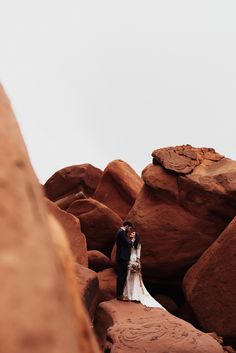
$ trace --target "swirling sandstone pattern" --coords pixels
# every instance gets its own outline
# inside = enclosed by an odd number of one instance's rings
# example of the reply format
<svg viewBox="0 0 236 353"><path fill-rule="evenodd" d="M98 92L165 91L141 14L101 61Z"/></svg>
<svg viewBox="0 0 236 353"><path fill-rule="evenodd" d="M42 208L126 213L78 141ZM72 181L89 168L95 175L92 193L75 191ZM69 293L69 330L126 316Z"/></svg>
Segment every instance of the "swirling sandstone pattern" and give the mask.
<svg viewBox="0 0 236 353"><path fill-rule="evenodd" d="M131 352L141 353L145 352L152 353L201 353L205 352L210 353L223 353L222 347L211 337L194 328L193 326L161 309L147 309L140 304L135 303L119 302L115 299L108 302L100 303L95 321L95 326L101 347L105 348L106 352L119 353L133 353Z"/></svg>

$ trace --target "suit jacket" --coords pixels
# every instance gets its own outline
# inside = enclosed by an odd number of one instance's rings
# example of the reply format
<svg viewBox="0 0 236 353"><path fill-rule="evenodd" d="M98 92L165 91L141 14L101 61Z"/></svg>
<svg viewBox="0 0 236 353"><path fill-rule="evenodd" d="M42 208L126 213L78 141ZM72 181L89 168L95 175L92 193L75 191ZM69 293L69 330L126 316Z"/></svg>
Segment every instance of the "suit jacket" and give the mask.
<svg viewBox="0 0 236 353"><path fill-rule="evenodd" d="M128 237L126 231L121 228L120 228L117 233L116 236L116 243L117 247L116 254L116 260L119 261L121 260L126 261L128 262L130 258L131 248L133 244L133 243Z"/></svg>

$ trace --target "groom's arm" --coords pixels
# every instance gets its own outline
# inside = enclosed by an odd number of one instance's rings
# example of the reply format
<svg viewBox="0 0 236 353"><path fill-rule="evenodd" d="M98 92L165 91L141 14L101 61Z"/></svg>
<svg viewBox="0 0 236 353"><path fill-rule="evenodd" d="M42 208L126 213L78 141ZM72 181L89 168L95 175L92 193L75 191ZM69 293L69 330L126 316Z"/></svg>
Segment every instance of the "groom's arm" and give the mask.
<svg viewBox="0 0 236 353"><path fill-rule="evenodd" d="M125 246L131 248L133 244L133 242L127 237L126 233L122 230L123 231L119 231L118 235L118 239L119 238L121 243Z"/></svg>

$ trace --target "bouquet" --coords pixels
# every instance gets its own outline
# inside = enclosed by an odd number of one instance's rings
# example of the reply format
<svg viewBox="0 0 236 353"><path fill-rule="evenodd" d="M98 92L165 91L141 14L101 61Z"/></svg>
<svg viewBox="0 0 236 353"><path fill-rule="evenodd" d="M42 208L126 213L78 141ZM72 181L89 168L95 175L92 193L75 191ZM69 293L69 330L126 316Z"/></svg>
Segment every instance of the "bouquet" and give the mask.
<svg viewBox="0 0 236 353"><path fill-rule="evenodd" d="M128 271L129 269L131 273L139 273L141 271L141 267L140 263L135 261L136 262L130 262L128 266Z"/></svg>

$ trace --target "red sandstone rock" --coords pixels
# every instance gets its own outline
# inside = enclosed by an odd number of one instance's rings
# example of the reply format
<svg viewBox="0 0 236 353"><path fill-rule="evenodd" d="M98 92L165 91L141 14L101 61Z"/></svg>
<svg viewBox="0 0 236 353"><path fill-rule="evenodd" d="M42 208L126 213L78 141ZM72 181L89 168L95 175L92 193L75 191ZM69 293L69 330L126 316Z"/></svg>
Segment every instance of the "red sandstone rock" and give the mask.
<svg viewBox="0 0 236 353"><path fill-rule="evenodd" d="M142 180L138 175L126 162L119 160L115 160L109 163L105 169L99 184L93 197L95 199L106 205L114 211L123 219L126 217L129 211L133 205L140 190L143 184Z"/></svg>
<svg viewBox="0 0 236 353"><path fill-rule="evenodd" d="M187 300L191 306L201 327L207 331L214 331L225 338L229 341L236 341L236 324L235 326L236 310L235 300L236 294L236 284L235 280L236 266L236 216L221 235L207 250L198 261L187 273L184 279L184 288Z"/></svg>
<svg viewBox="0 0 236 353"><path fill-rule="evenodd" d="M70 246L76 261L80 264L87 267L88 265L88 260L87 247L85 235L81 232L80 222L78 218L58 208L55 203L47 199L46 200L47 206L49 210L56 218L65 230Z"/></svg>
<svg viewBox="0 0 236 353"><path fill-rule="evenodd" d="M197 260L201 255L217 238L234 216L236 207L236 162L221 156L212 149L197 149L190 146L183 146L174 149L182 150L181 161L187 159L186 164L178 162L178 157L174 158L172 149L162 149L158 160L161 165L150 165L143 170L144 185L136 200L136 201L127 218L136 225L137 231L141 234L142 244L142 262L144 277L151 281L181 278L184 274ZM191 167L187 175L183 174L187 167ZM156 150L154 156L158 155ZM171 171L166 169L167 165ZM176 172L181 169L181 173Z"/></svg>
<svg viewBox="0 0 236 353"><path fill-rule="evenodd" d="M77 277L79 285L82 301L88 312L92 320L94 317L95 311L97 306L99 293L99 284L97 274L93 271L81 265L77 264L76 265L76 269Z"/></svg>
<svg viewBox="0 0 236 353"><path fill-rule="evenodd" d="M82 231L86 237L88 250L98 250L105 254L109 256L113 245L115 241L115 236L117 231L121 225L122 221L120 217L113 211L104 205L97 201L92 199L76 200L67 210L70 214L71 213L80 219L81 227Z"/></svg>
<svg viewBox="0 0 236 353"><path fill-rule="evenodd" d="M73 165L62 169L58 171L50 177L47 181L44 186L47 197L53 201L58 200L68 195L75 194L81 191L87 196L91 196L94 192L99 182L103 172L99 169L89 164L82 164L80 165Z"/></svg>
<svg viewBox="0 0 236 353"><path fill-rule="evenodd" d="M109 258L105 255L99 251L95 250L91 250L89 251L88 252L88 267L94 271L98 272L111 267L111 263Z"/></svg>
<svg viewBox="0 0 236 353"><path fill-rule="evenodd" d="M115 299L108 302L104 302L100 304L96 314L95 322L95 326L102 349L110 349L114 353L131 353L135 351L137 353L149 352L162 353L166 352L179 353L222 353L224 352L220 344L213 338L196 329L190 324L170 314L162 309L148 309L137 303L120 302Z"/></svg>
<svg viewBox="0 0 236 353"><path fill-rule="evenodd" d="M61 227L53 217L48 215L41 188L32 169L23 141L9 103L1 86L0 87L0 163L1 167L0 180L0 207L1 211L0 224L0 281L1 285L0 298L0 352L23 353L64 353L99 352L92 333L75 285L75 275L73 269L73 258ZM54 236L63 238L64 245L56 247L53 240Z"/></svg>
<svg viewBox="0 0 236 353"><path fill-rule="evenodd" d="M116 274L114 270L110 268L111 269L108 269L98 272L99 285L100 291L99 298L99 302L106 301L115 298L116 294Z"/></svg>

